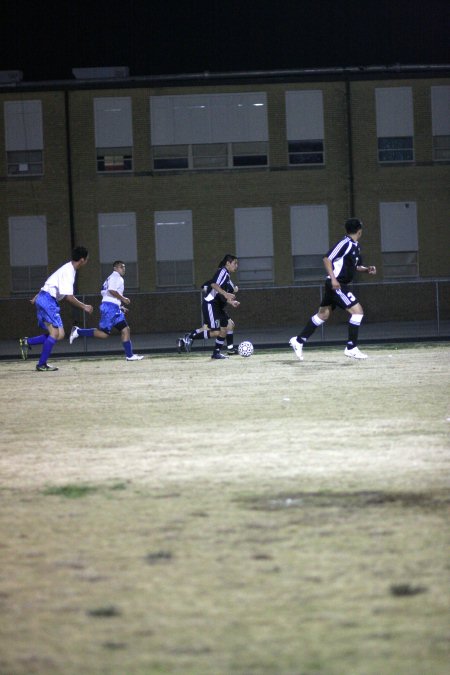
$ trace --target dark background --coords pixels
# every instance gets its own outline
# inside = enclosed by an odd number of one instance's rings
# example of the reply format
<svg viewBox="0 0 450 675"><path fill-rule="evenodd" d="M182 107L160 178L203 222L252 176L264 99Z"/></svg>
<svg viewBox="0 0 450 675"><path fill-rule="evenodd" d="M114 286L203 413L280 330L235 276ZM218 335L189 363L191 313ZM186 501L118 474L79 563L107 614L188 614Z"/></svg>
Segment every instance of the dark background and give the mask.
<svg viewBox="0 0 450 675"><path fill-rule="evenodd" d="M76 0L6 0L2 5L0 21L0 70L23 70L25 81L56 79L72 79L72 67L128 66L132 76L196 73L382 65L450 64L450 0L281 0L277 2L256 0L164 0Z"/></svg>

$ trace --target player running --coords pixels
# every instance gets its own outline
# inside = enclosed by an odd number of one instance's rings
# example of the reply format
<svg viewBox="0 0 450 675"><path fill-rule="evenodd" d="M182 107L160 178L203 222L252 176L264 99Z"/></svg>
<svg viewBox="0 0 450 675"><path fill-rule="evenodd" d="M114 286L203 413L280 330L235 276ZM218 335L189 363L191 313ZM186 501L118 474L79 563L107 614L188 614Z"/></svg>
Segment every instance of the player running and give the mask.
<svg viewBox="0 0 450 675"><path fill-rule="evenodd" d="M359 243L362 233L362 222L358 219L352 218L347 220L345 224L346 236L337 243L323 258L324 265L328 276L326 280L323 298L317 313L311 317L299 335L291 338L289 342L299 360L303 360L303 346L318 327L323 325L337 306L345 310L351 314L348 329L348 340L344 353L347 357L357 359L366 359L367 355L360 351L357 345L359 328L364 315L363 308L359 301L350 289L350 285L356 272L362 272L372 275L376 274L376 268L372 266L366 267L362 265L361 253Z"/></svg>
<svg viewBox="0 0 450 675"><path fill-rule="evenodd" d="M227 303L236 308L241 304L235 298L238 288L232 281L230 275L238 269L238 258L231 254L226 254L220 263L217 271L211 280L205 283L206 290L202 303L202 311L204 322L203 326L193 330L178 340L178 351L190 352L193 340L216 338L213 352L211 356L212 359L224 359L236 353L233 342L234 323L225 310ZM221 353L221 349L224 345L227 340L227 355Z"/></svg>
<svg viewBox="0 0 450 675"><path fill-rule="evenodd" d="M100 320L98 328L81 328L77 326L73 326L70 335L69 341L71 345L74 340L81 336L82 337L106 339L113 328L119 331L125 355L127 361L137 361L143 359L143 355L138 355L133 352L132 344L130 334L130 328L126 320L124 313L128 311L124 305L130 304L130 299L124 296L124 282L123 278L125 274L126 266L124 262L120 260L116 260L113 264L113 270L103 284L101 292L102 298L102 302L100 306Z"/></svg>

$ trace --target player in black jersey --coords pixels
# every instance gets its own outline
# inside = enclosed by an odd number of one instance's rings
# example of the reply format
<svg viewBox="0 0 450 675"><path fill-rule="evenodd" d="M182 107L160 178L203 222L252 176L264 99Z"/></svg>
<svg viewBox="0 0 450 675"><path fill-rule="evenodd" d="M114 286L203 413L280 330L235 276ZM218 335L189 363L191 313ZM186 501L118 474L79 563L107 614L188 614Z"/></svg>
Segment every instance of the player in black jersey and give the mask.
<svg viewBox="0 0 450 675"><path fill-rule="evenodd" d="M359 219L353 218L347 220L345 224L346 236L337 243L323 258L325 268L328 275L325 284L325 291L318 312L310 318L300 334L291 338L289 342L299 360L303 360L303 346L316 329L327 320L336 307L340 307L350 313L347 344L344 353L348 357L356 359L366 359L367 355L361 352L357 346L359 329L364 314L362 306L349 287L356 271L371 274L376 274L376 268L372 266L367 267L363 266L359 242L362 232L362 223Z"/></svg>
<svg viewBox="0 0 450 675"><path fill-rule="evenodd" d="M232 354L236 354L233 343L234 323L225 310L227 303L237 308L240 303L234 298L238 288L232 281L230 275L238 269L238 257L228 253L222 260L213 278L204 284L205 292L202 302L202 311L204 322L203 326L193 330L177 341L178 351L190 352L193 340L215 338L215 346L211 358L216 359L223 359ZM220 352L225 343L227 339L227 356Z"/></svg>

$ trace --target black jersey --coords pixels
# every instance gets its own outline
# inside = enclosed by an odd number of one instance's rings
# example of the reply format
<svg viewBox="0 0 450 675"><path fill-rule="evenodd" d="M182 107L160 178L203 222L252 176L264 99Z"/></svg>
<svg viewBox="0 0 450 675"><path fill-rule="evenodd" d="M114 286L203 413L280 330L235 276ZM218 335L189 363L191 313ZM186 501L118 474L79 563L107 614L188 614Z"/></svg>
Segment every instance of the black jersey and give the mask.
<svg viewBox="0 0 450 675"><path fill-rule="evenodd" d="M351 237L346 236L336 244L326 255L332 263L333 268L333 272L337 280L341 283L346 284L350 283L353 279L356 268L362 264L362 258L359 243L354 241Z"/></svg>
<svg viewBox="0 0 450 675"><path fill-rule="evenodd" d="M203 284L203 288L205 289L205 294L204 299L208 302L214 302L224 306L227 302L223 295L219 294L218 291L212 288L212 283L215 283L228 293L234 293L234 285L226 268L223 268L219 268L213 278Z"/></svg>

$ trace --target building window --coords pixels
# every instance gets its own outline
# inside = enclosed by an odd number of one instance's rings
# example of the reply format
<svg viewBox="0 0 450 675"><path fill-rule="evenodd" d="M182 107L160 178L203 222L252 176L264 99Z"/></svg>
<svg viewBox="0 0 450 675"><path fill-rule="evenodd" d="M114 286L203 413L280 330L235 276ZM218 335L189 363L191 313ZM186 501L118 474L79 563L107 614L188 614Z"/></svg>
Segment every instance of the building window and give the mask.
<svg viewBox="0 0 450 675"><path fill-rule="evenodd" d="M9 217L9 231L11 278L11 288L14 293L36 293L42 285L47 275L48 268L47 245L47 225L45 216L26 216L22 217Z"/></svg>
<svg viewBox="0 0 450 675"><path fill-rule="evenodd" d="M4 103L5 123L5 135L7 159L7 170L8 176L43 175L43 136L42 105L40 100L32 100L30 101L9 101Z"/></svg>
<svg viewBox="0 0 450 675"><path fill-rule="evenodd" d="M130 172L133 168L132 106L130 97L103 97L94 99L95 134L97 173Z"/></svg>
<svg viewBox="0 0 450 675"><path fill-rule="evenodd" d="M268 166L268 132L266 95L262 93L242 93L236 94L188 95L150 97L151 119L151 134L153 170L208 170Z"/></svg>
<svg viewBox="0 0 450 675"><path fill-rule="evenodd" d="M433 153L433 160L437 162L450 162L450 86L431 86L432 121Z"/></svg>
<svg viewBox="0 0 450 675"><path fill-rule="evenodd" d="M286 111L286 119L289 165L324 165L324 132L323 99L322 90L305 90L303 91L289 91L285 93Z"/></svg>
<svg viewBox="0 0 450 675"><path fill-rule="evenodd" d="M385 279L392 279L415 278L419 276L418 257L417 206L415 202L382 202L379 207L380 213L381 245L383 269L383 275Z"/></svg>
<svg viewBox="0 0 450 675"><path fill-rule="evenodd" d="M260 208L235 208L235 215L236 254L239 259L238 276L239 284L248 286L273 283L274 279L273 264L273 243L272 210L269 206Z"/></svg>
<svg viewBox="0 0 450 675"><path fill-rule="evenodd" d="M322 281L325 275L325 270L323 262L323 258L329 248L329 236L328 209L326 205L303 205L299 206L292 206L290 210L291 240L291 247L293 259L293 275L295 283L304 283Z"/></svg>
<svg viewBox="0 0 450 675"><path fill-rule="evenodd" d="M157 273L157 285L158 289L172 290L194 286L192 211L159 211L154 214Z"/></svg>
<svg viewBox="0 0 450 675"><path fill-rule="evenodd" d="M139 285L138 270L136 224L136 214L131 212L122 213L102 213L98 214L99 247L101 268L101 283L111 274L113 262L121 259L126 265L125 288L130 289L138 289Z"/></svg>
<svg viewBox="0 0 450 675"><path fill-rule="evenodd" d="M132 171L132 160L131 149L129 154L122 148L97 148L97 172L126 171Z"/></svg>
<svg viewBox="0 0 450 675"><path fill-rule="evenodd" d="M405 162L413 160L413 137L386 137L384 138L378 138L378 157L380 163L387 162Z"/></svg>
<svg viewBox="0 0 450 675"><path fill-rule="evenodd" d="M375 92L378 151L378 163L401 163L414 161L414 155L413 140L414 136L412 91L410 87L393 87L389 88L377 88Z"/></svg>

